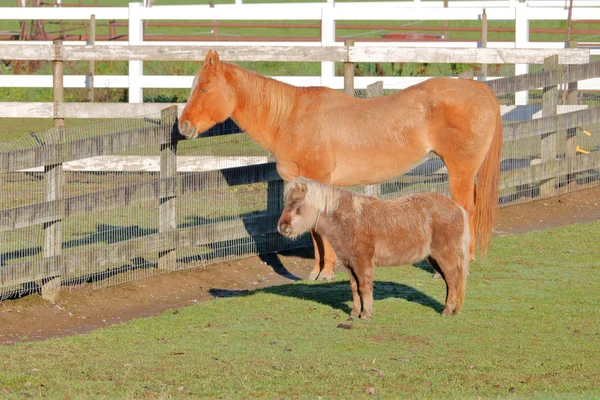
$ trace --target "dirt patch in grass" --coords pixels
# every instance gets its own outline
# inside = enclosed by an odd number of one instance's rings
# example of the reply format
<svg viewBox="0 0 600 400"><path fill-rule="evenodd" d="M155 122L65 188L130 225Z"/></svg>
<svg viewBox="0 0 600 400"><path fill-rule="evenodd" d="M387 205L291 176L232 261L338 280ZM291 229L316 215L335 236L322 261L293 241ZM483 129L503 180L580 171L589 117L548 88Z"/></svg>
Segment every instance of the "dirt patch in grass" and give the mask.
<svg viewBox="0 0 600 400"><path fill-rule="evenodd" d="M288 253L273 254L217 264L206 267L151 277L147 279L98 290L85 286L64 290L57 304L52 305L44 301L37 295L31 295L21 299L0 302L0 343L6 345L18 342L44 339L54 337L85 333L95 329L142 317L148 317L169 309L175 309L235 293L287 283L307 277L313 265L312 248ZM509 235L579 223L600 220L600 186L542 200L501 208L495 230L495 235ZM338 270L344 276L345 272ZM221 289L216 292L213 288Z"/></svg>

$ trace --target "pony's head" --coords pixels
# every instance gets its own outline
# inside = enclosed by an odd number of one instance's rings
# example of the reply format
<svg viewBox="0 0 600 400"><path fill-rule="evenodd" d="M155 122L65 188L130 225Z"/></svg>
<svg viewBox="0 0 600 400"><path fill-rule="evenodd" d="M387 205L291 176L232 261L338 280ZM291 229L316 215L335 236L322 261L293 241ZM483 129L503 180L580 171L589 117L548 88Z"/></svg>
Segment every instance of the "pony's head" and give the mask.
<svg viewBox="0 0 600 400"><path fill-rule="evenodd" d="M329 215L338 208L341 193L339 189L332 186L323 184L306 178L297 178L287 184L285 190L285 206L277 226L278 232L287 237L294 238L315 228L318 221L318 216L323 212Z"/></svg>
<svg viewBox="0 0 600 400"><path fill-rule="evenodd" d="M204 64L199 70L196 75L192 86L190 96L179 120L179 130L182 135L188 139L192 139L219 123L224 121L231 116L235 106L235 95L225 79L224 65L220 62L218 53L210 49L206 56Z"/></svg>

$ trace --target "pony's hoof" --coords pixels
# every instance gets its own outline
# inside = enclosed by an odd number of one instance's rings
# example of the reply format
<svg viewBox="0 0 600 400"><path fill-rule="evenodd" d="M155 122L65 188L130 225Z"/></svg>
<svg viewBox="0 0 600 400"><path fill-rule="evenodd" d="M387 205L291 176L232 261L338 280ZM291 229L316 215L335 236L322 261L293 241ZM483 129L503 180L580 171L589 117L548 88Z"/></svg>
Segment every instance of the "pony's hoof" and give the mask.
<svg viewBox="0 0 600 400"><path fill-rule="evenodd" d="M317 280L322 281L334 281L335 279L335 274L333 273L327 273L321 272L318 277Z"/></svg>
<svg viewBox="0 0 600 400"><path fill-rule="evenodd" d="M433 279L437 279L442 277L440 273L439 272L435 272L433 276L432 277Z"/></svg>
<svg viewBox="0 0 600 400"><path fill-rule="evenodd" d="M307 280L317 280L317 279L319 275L319 273L311 272L307 278Z"/></svg>
<svg viewBox="0 0 600 400"><path fill-rule="evenodd" d="M374 314L374 310L364 310L360 313L359 318L362 320L370 320L372 319Z"/></svg>
<svg viewBox="0 0 600 400"><path fill-rule="evenodd" d="M350 313L350 316L353 317L358 317L360 316L360 312L356 310L352 310Z"/></svg>
<svg viewBox="0 0 600 400"><path fill-rule="evenodd" d="M442 313L442 316L452 316L456 314L456 311L453 309L445 308Z"/></svg>

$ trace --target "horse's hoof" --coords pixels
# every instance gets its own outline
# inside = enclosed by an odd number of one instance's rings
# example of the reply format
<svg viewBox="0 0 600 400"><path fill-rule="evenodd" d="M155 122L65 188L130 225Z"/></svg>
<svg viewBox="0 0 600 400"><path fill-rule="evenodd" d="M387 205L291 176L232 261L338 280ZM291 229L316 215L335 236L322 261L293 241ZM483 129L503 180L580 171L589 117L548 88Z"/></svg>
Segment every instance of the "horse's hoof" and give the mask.
<svg viewBox="0 0 600 400"><path fill-rule="evenodd" d="M322 281L334 281L335 279L335 274L333 273L327 273L321 272L318 277L317 280Z"/></svg>
<svg viewBox="0 0 600 400"><path fill-rule="evenodd" d="M350 312L350 316L353 317L358 317L360 316L360 312L355 310L353 310Z"/></svg>
<svg viewBox="0 0 600 400"><path fill-rule="evenodd" d="M317 279L319 275L319 273L311 272L307 278L307 280L317 280Z"/></svg>
<svg viewBox="0 0 600 400"><path fill-rule="evenodd" d="M442 277L440 273L439 272L435 272L435 273L432 277L433 279L437 279Z"/></svg>

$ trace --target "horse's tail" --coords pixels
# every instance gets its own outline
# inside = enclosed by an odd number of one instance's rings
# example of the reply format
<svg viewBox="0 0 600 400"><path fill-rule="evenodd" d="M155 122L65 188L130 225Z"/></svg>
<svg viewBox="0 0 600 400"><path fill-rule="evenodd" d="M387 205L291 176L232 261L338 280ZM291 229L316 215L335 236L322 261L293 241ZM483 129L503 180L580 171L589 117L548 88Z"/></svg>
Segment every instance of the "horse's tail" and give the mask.
<svg viewBox="0 0 600 400"><path fill-rule="evenodd" d="M492 228L498 204L499 180L500 176L500 160L503 140L502 136L502 121L499 104L492 93L497 107L496 116L496 125L491 145L481 166L478 172L475 188L475 210L474 214L475 234L479 248L484 258L490 245L491 239Z"/></svg>
<svg viewBox="0 0 600 400"><path fill-rule="evenodd" d="M464 223L463 232L461 243L462 246L460 255L457 266L459 274L459 281L457 289L456 307L454 312L459 312L463 305L465 296L467 280L469 274L470 252L470 243L472 239L470 233L469 217L467 212L461 207L461 210L463 214Z"/></svg>

